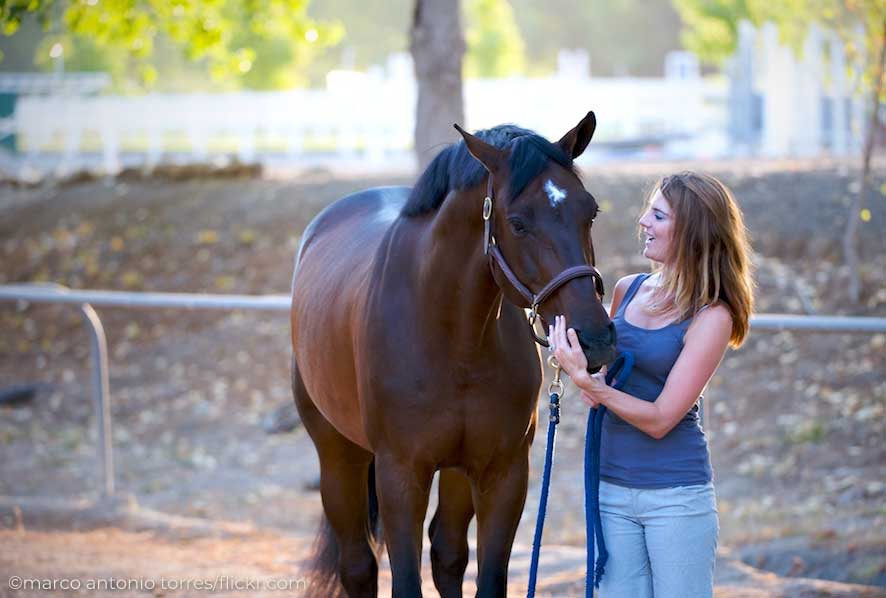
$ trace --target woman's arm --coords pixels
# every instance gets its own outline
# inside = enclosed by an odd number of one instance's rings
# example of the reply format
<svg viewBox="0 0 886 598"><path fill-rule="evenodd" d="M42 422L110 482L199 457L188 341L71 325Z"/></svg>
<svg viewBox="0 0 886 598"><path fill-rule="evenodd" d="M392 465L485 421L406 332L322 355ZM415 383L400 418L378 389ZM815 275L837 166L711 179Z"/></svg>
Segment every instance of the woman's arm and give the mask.
<svg viewBox="0 0 886 598"><path fill-rule="evenodd" d="M614 318L623 299L627 290L635 279L642 274L633 274L620 278L617 282L613 291L613 298L609 310L609 318ZM584 392L580 391L581 398L590 408L596 408L598 403ZM550 325L548 333L549 338L553 339L554 335L554 327ZM606 366L604 366L601 371L604 376L606 372Z"/></svg>
<svg viewBox="0 0 886 598"><path fill-rule="evenodd" d="M684 346L668 377L661 393L654 402L645 401L607 386L599 374L592 376L586 370L587 364L574 330L566 331L564 318L558 318L554 339L557 346L557 356L560 364L576 385L592 400L606 406L620 417L654 438L659 439L665 436L685 415L697 399L716 370L724 355L731 335L732 319L726 306L719 305L700 311L684 337Z"/></svg>

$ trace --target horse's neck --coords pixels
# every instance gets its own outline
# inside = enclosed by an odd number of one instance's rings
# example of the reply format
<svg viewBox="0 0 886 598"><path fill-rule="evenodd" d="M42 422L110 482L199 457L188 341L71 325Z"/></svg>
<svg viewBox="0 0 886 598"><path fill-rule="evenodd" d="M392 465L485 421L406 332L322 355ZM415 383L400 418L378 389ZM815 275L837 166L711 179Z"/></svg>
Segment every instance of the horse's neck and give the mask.
<svg viewBox="0 0 886 598"><path fill-rule="evenodd" d="M487 257L483 251L483 224L481 212L484 194L479 187L472 190L454 193L443 202L430 224L424 240L423 255L428 259L421 269L420 287L426 305L444 305L447 313L448 337L458 346L468 350L480 347L494 335L494 328L502 300L501 292L492 278Z"/></svg>

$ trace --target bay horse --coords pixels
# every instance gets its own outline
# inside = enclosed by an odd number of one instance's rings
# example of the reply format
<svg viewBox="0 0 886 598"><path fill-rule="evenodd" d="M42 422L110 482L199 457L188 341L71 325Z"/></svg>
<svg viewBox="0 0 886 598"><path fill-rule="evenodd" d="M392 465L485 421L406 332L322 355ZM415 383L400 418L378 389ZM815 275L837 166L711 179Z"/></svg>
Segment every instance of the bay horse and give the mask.
<svg viewBox="0 0 886 598"><path fill-rule="evenodd" d="M510 552L527 493L530 446L536 429L542 364L523 310L531 307L545 322L562 313L575 325L590 366L595 370L614 357L615 331L601 303L602 279L593 267L592 224L599 207L584 187L572 163L591 141L597 123L592 111L556 143L511 124L471 134L458 128L464 140L441 150L413 187L374 188L355 193L330 204L306 227L296 259L291 304L292 384L296 406L319 455L324 523L317 540L310 572L312 595L377 596L379 515L392 569L394 597L421 596L422 529L433 476L439 470L439 504L429 528L433 580L442 597L460 597L468 556L467 529L477 514L478 596L505 596Z"/></svg>

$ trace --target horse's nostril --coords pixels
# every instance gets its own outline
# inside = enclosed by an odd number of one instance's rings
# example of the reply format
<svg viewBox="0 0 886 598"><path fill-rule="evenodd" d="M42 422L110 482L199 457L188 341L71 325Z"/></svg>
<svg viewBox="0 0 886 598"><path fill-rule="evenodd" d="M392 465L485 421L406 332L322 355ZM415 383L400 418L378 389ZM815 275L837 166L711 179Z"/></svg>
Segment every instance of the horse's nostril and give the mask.
<svg viewBox="0 0 886 598"><path fill-rule="evenodd" d="M582 347L586 352L593 349L600 341L599 337L593 336L585 332L579 331L578 336Z"/></svg>
<svg viewBox="0 0 886 598"><path fill-rule="evenodd" d="M615 345L616 339L616 332L614 324L610 322L605 329L598 331L596 335L591 335L580 329L576 331L582 348L586 351L596 348L611 347Z"/></svg>

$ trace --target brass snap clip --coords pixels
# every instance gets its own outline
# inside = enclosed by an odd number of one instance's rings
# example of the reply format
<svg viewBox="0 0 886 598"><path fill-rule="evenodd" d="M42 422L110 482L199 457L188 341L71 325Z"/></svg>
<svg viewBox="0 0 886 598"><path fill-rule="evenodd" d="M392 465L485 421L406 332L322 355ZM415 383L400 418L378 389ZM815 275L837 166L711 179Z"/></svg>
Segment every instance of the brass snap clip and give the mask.
<svg viewBox="0 0 886 598"><path fill-rule="evenodd" d="M555 356L552 354L548 356L547 362L549 366L553 368L554 372L554 377L549 386L549 395L555 395L562 396L564 389L564 385L560 377L561 370L560 366Z"/></svg>

